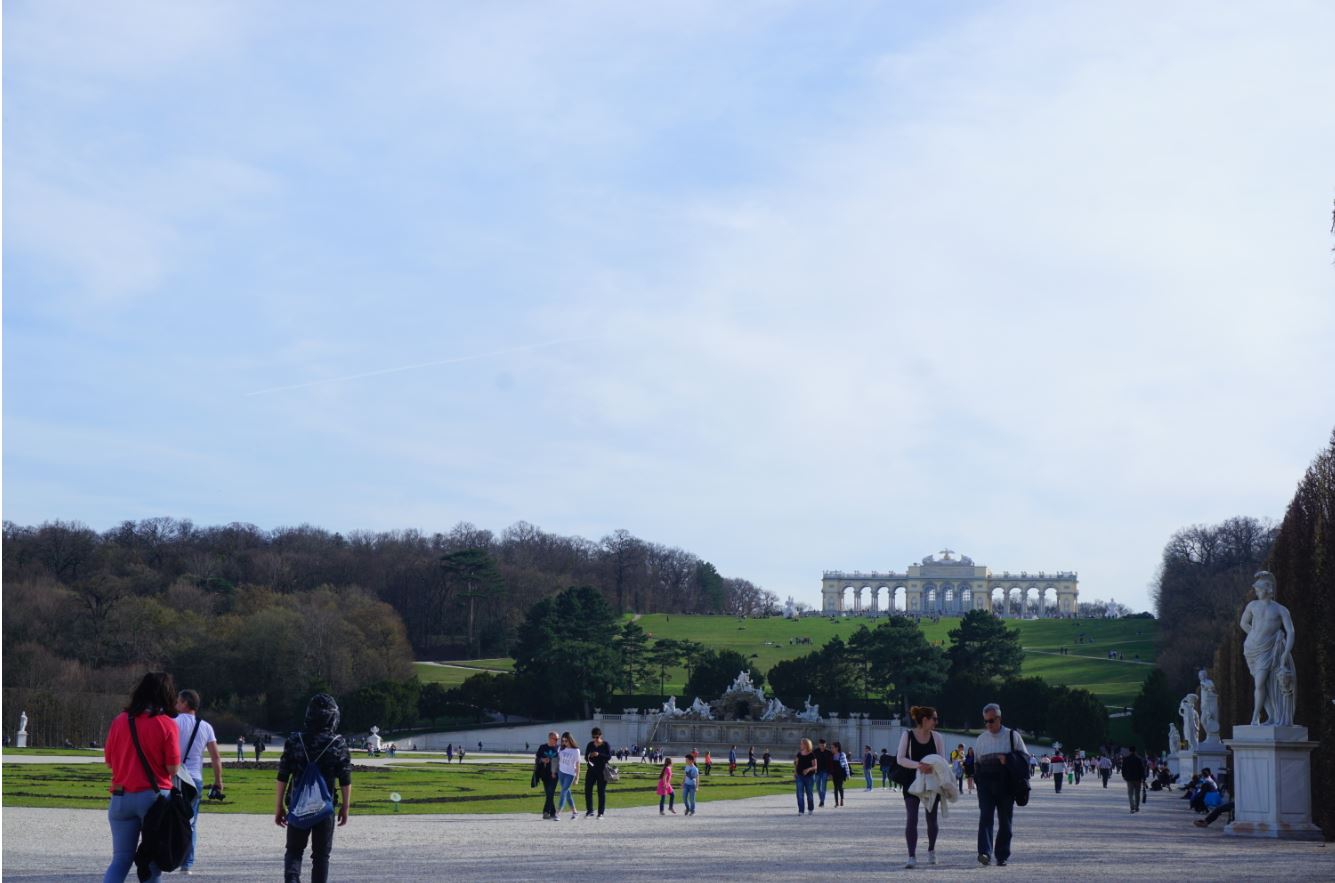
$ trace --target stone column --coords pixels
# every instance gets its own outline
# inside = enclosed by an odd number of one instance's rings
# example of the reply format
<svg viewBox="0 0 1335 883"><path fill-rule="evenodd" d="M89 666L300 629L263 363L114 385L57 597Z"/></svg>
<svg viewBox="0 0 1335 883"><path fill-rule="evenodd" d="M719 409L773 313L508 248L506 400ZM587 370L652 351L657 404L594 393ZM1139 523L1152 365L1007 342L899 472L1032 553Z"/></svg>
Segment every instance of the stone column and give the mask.
<svg viewBox="0 0 1335 883"><path fill-rule="evenodd" d="M1322 840L1322 833L1311 821L1311 782L1310 753L1319 743L1308 740L1308 729L1302 726L1266 726L1240 725L1234 727L1234 738L1223 741L1233 752L1233 790L1235 805L1235 821L1224 828L1227 835L1277 839Z"/></svg>

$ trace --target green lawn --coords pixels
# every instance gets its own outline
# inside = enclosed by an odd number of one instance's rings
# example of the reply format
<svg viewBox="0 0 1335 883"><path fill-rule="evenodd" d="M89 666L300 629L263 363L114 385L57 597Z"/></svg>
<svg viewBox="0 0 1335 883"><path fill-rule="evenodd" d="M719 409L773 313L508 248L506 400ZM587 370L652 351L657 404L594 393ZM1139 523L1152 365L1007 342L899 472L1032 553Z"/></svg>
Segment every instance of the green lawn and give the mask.
<svg viewBox="0 0 1335 883"><path fill-rule="evenodd" d="M542 788L530 788L531 766L526 763L511 764L482 762L461 764L419 763L354 770L352 794L353 815L394 813L390 792L401 794L400 812L414 814L541 813ZM90 764L4 764L3 806L104 808L110 772L102 765ZM273 769L236 769L228 766L223 773L227 799L220 803L205 800L201 805L203 813L272 813L275 773ZM791 770L779 764L768 779L714 775L704 780L699 795L700 802L787 793L791 788ZM609 809L656 804L657 765L626 763L619 765L622 780L607 787ZM681 765L677 763L675 780L680 793ZM583 807L581 779L577 803Z"/></svg>
<svg viewBox="0 0 1335 883"><path fill-rule="evenodd" d="M1128 620L1050 620L1007 620L1007 624L1019 628L1026 655L1022 674L1041 676L1051 683L1088 689L1113 708L1131 704L1151 666L1143 663L1153 662L1158 623L1150 619ZM710 647L734 649L755 660L758 666L766 671L776 663L817 649L836 635L845 640L868 620L850 617L836 620L814 616L795 621L780 618L740 619L736 617L669 614L642 615L637 621L653 638L690 639ZM417 663L419 677L453 686L474 672ZM938 623L924 623L922 629L928 640L948 647L948 632L957 626L958 618L944 618ZM680 696L686 679L684 667L668 671L666 691ZM490 668L510 664L511 660L461 660L458 664ZM1127 661L1116 661L1105 658L1109 649L1120 651ZM1088 635L1088 643L1075 644L1077 632ZM794 639L809 638L810 644L795 644ZM1056 655L1065 646L1070 655ZM656 683L647 692L658 692Z"/></svg>
<svg viewBox="0 0 1335 883"><path fill-rule="evenodd" d="M443 664L434 664L430 662L415 662L415 670L418 677L423 683L439 683L447 687L455 687L461 685L467 678L480 673L505 673L513 670L513 660L509 658L447 661Z"/></svg>

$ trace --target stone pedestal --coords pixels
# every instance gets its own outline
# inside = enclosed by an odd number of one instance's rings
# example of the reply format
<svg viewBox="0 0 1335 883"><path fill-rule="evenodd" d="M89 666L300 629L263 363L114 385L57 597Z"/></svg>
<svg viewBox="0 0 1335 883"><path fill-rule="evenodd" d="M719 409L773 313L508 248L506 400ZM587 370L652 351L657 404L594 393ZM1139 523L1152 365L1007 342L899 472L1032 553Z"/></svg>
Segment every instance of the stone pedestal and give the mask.
<svg viewBox="0 0 1335 883"><path fill-rule="evenodd" d="M1199 772L1196 755L1190 748L1183 748L1178 750L1175 756L1177 765L1176 771L1180 778L1180 782L1185 783L1193 776Z"/></svg>
<svg viewBox="0 0 1335 883"><path fill-rule="evenodd" d="M1171 752L1166 755L1165 760L1170 773L1175 776L1179 776L1181 771L1179 759L1176 752Z"/></svg>
<svg viewBox="0 0 1335 883"><path fill-rule="evenodd" d="M1228 747L1221 741L1212 742L1208 741L1199 744L1195 753L1196 773L1207 768L1211 770L1217 781L1222 771L1229 768Z"/></svg>
<svg viewBox="0 0 1335 883"><path fill-rule="evenodd" d="M24 732L20 732L16 734L15 741L15 748L27 748L28 733Z"/></svg>
<svg viewBox="0 0 1335 883"><path fill-rule="evenodd" d="M1224 742L1233 752L1233 776L1235 820L1225 828L1226 835L1283 839L1321 840L1321 832L1311 821L1311 784L1310 753L1319 743L1308 741L1308 728L1300 726L1248 726L1234 727L1234 738Z"/></svg>

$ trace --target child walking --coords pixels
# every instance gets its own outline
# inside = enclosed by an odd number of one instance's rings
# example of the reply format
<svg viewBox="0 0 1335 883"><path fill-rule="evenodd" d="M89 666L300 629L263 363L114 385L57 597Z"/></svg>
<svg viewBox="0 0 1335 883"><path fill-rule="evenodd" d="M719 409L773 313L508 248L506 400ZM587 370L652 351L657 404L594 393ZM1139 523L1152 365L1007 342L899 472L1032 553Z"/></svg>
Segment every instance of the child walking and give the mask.
<svg viewBox="0 0 1335 883"><path fill-rule="evenodd" d="M666 757L657 783L657 793L660 797L660 815L664 814L664 803L667 802L668 811L675 815L675 793L672 783L673 771L671 757Z"/></svg>
<svg viewBox="0 0 1335 883"><path fill-rule="evenodd" d="M695 815L696 805L696 798L700 772L696 764L696 757L694 753L687 754L684 770L683 791L684 813L688 816Z"/></svg>

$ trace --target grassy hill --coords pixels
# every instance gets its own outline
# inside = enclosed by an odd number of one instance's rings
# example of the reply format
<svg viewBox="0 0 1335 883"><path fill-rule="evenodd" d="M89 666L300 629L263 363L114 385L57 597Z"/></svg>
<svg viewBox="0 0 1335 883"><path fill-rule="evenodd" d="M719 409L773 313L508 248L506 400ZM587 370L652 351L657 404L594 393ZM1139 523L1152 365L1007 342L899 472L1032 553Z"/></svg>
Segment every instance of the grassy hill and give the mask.
<svg viewBox="0 0 1335 883"><path fill-rule="evenodd" d="M1113 708L1130 705L1153 664L1158 623L1154 620L1042 620L1006 621L1019 630L1026 653L1022 674L1040 676L1051 683L1088 689ZM810 617L796 621L775 617L763 619L741 619L729 616L654 614L638 617L637 622L654 638L690 639L712 648L730 648L754 659L760 669L768 671L778 661L797 657L818 648L837 635L845 640L868 620L853 618L837 619ZM476 672L470 669L501 671L510 669L510 659L452 661L449 667L418 662L418 677L454 686ZM948 647L948 632L957 626L958 618L944 618L936 623L924 623L922 627L928 640ZM680 694L686 679L684 668L668 671L667 692ZM1108 650L1118 650L1126 661L1108 660ZM1087 636L1084 643L1076 644L1078 633ZM794 643L798 639L809 639L809 644ZM1064 646L1069 654L1059 653Z"/></svg>

